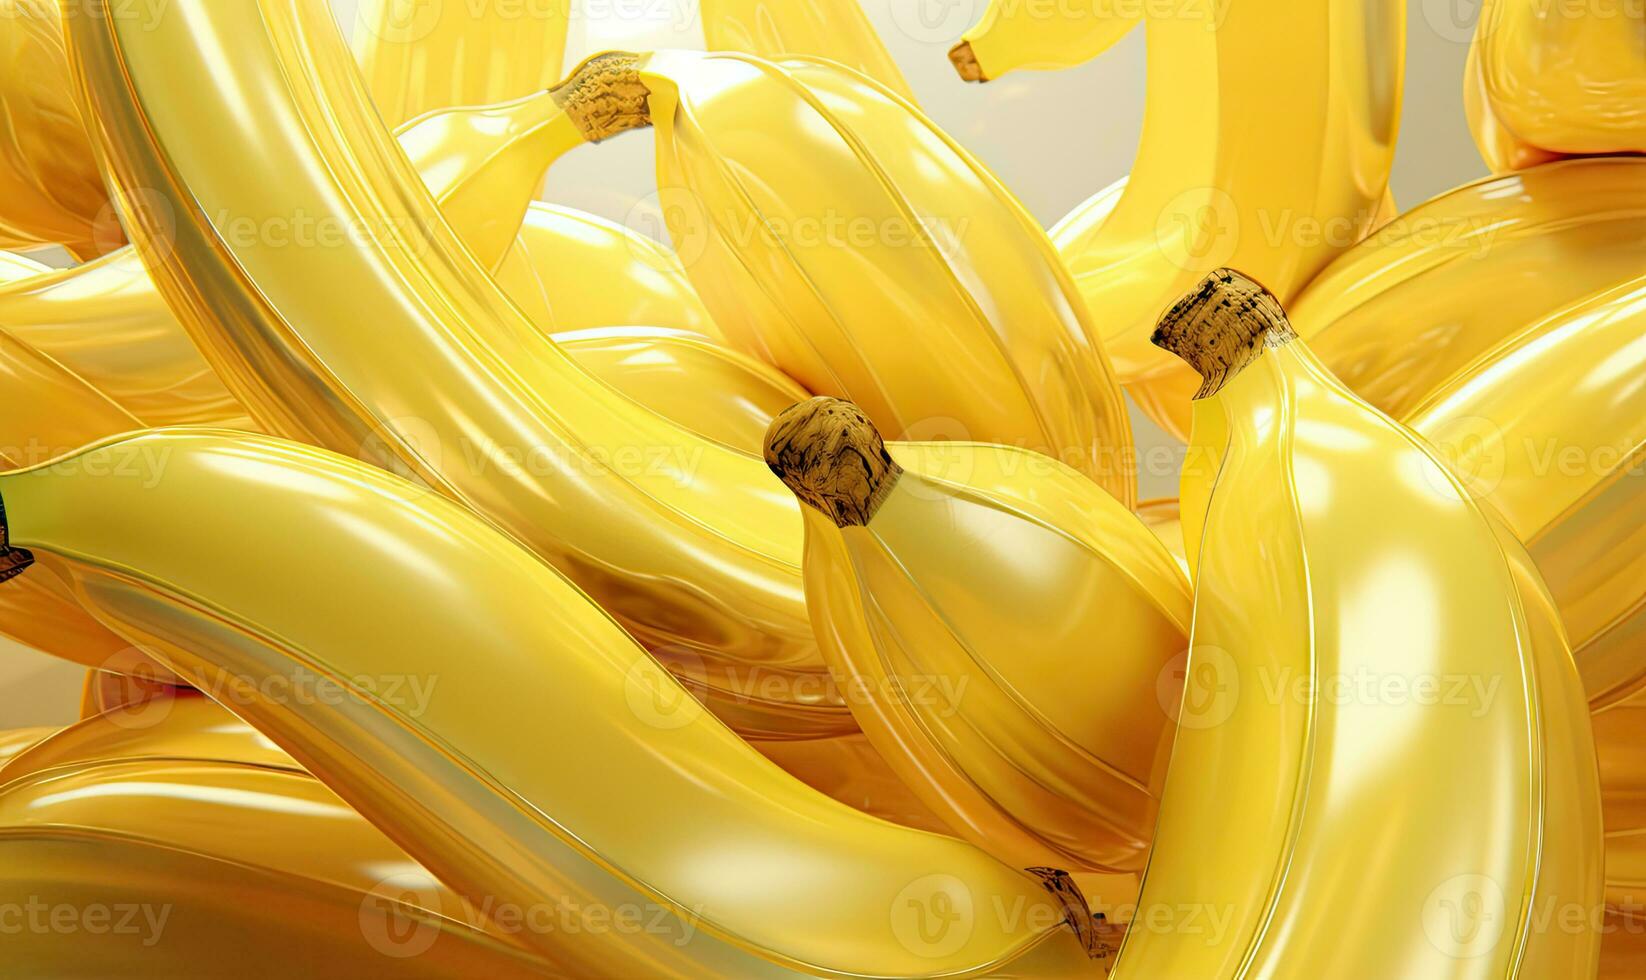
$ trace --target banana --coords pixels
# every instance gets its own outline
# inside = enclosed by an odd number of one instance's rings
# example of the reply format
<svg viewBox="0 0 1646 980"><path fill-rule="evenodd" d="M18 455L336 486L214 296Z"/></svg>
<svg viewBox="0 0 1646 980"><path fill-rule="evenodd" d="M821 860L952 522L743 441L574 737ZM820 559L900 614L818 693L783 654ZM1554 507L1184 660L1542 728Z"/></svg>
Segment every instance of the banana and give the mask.
<svg viewBox="0 0 1646 980"><path fill-rule="evenodd" d="M106 171L119 197L133 188L159 188L177 218L171 229L139 211L131 229L159 289L223 381L265 430L405 471L479 512L568 574L681 674L746 735L773 737L849 734L856 726L827 673L807 622L800 572L802 533L796 505L755 457L710 442L637 405L584 371L536 331L441 218L416 172L381 125L324 5L317 0L251 0L235 3L175 1L158 27L144 32L109 14L72 19L69 34ZM301 214L321 228L356 229L334 247L280 248L264 237L226 238L208 217L219 213L262 224ZM203 32L233 41L226 59L194 42Z"/></svg>
<svg viewBox="0 0 1646 980"><path fill-rule="evenodd" d="M1631 279L1646 265L1646 160L1593 159L1562 161L1466 185L1418 206L1335 261L1304 291L1292 308L1292 321L1313 350L1356 393L1393 417L1402 418L1455 374L1529 325L1583 298Z"/></svg>
<svg viewBox="0 0 1646 980"><path fill-rule="evenodd" d="M460 899L253 729L202 696L183 696L149 702L136 711L101 714L45 738L0 767L0 846L8 871L0 892L21 914L50 915L53 907L101 908L115 926L128 902L135 913L123 928L8 929L7 968L19 976L124 975L211 976L253 954L252 975L370 976L391 968L396 976L460 977L484 968L508 977L549 976L549 964L513 946L507 931L488 936Z"/></svg>
<svg viewBox="0 0 1646 980"><path fill-rule="evenodd" d="M644 931L526 932L518 938L572 976L628 976L1067 977L1087 969L1091 920L1066 874L1018 872L963 842L884 823L820 795L773 766L707 712L608 616L558 573L465 507L385 471L315 448L265 436L176 428L116 439L55 464L0 475L10 564L24 576L56 574L105 620L199 688L236 693L235 710L468 902L660 912L660 924ZM159 461L139 478L88 477L120 454Z"/></svg>
<svg viewBox="0 0 1646 980"><path fill-rule="evenodd" d="M1290 300L1334 257L1375 227L1392 160L1401 97L1405 4L1389 0L1289 0L1269 3L1184 3L1147 20L1147 99L1142 141L1125 190L1105 189L1059 222L1050 233L1102 331L1102 341L1123 384L1145 412L1170 433L1186 438L1195 380L1191 372L1147 343L1158 312L1220 264L1245 268ZM1276 38L1285 38L1286 56L1276 57Z"/></svg>
<svg viewBox="0 0 1646 980"><path fill-rule="evenodd" d="M1514 170L1566 156L1646 152L1646 8L1637 3L1549 3L1544 0L1486 0L1482 3L1466 67L1465 100L1470 126L1483 159L1495 171Z"/></svg>
<svg viewBox="0 0 1646 980"><path fill-rule="evenodd" d="M548 87L561 74L572 0L531 0L527 2L406 2L402 0L360 0L353 35L356 54L382 119L392 127L437 109L495 103L518 98Z"/></svg>
<svg viewBox="0 0 1646 980"><path fill-rule="evenodd" d="M1222 463L1211 495L1197 577L1188 688L1139 909L1208 910L1223 921L1129 931L1112 975L1117 978L1337 976L1348 963L1356 976L1475 978L1595 976L1602 892L1598 782L1581 690L1555 611L1528 557L1490 510L1477 504L1422 439L1355 397L1299 341L1275 298L1249 279L1224 269L1162 317L1156 341L1186 359L1204 379L1199 399L1224 414Z"/></svg>
<svg viewBox="0 0 1646 980"><path fill-rule="evenodd" d="M69 75L58 0L0 0L0 22L6 25L4 44L0 44L0 248L28 248L57 243L82 261L119 246L125 241L92 155L72 88L64 83Z"/></svg>
<svg viewBox="0 0 1646 980"><path fill-rule="evenodd" d="M699 0L699 11L708 50L746 52L774 62L790 56L814 56L834 61L873 79L911 104L917 103L911 88L857 0Z"/></svg>
<svg viewBox="0 0 1646 980"><path fill-rule="evenodd" d="M1142 3L1094 2L1084 5L1051 5L1021 0L992 0L979 21L965 33L948 55L961 79L970 82L990 81L1016 70L1058 70L1082 65L1107 51L1143 19Z"/></svg>
<svg viewBox="0 0 1646 980"><path fill-rule="evenodd" d="M1019 445L1055 456L1089 475L1128 506L1135 498L1129 424L1122 397L1078 297L1040 228L987 170L910 105L863 76L811 58L776 64L742 54L665 51L642 56L611 54L591 59L569 85L570 104L590 113L592 139L637 126L655 125L660 195L673 240L703 301L734 343L763 357L812 391L852 399L884 432L905 439L944 437ZM781 132L747 125L750 118L770 120Z"/></svg>
<svg viewBox="0 0 1646 980"><path fill-rule="evenodd" d="M865 416L850 404L822 396L796 406L774 419L766 444L766 461L806 506L806 590L815 630L831 664L853 695L849 700L867 737L916 794L958 834L1008 862L1114 872L1139 871L1145 858L1171 726L1157 691L1171 675L1171 662L1186 649L1191 594L1175 560L1135 516L1071 469L1023 449L972 444L885 444Z"/></svg>

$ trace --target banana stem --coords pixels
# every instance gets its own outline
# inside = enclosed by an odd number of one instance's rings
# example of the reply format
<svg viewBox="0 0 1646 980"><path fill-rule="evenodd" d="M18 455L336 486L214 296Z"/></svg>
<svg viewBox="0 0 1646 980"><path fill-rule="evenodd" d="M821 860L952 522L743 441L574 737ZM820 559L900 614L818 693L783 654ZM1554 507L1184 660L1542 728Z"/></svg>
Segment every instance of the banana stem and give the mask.
<svg viewBox="0 0 1646 980"><path fill-rule="evenodd" d="M583 135L587 142L596 143L630 130L647 127L652 123L648 101L651 93L639 74L641 55L628 52L606 52L588 58L563 82L549 90L554 99Z"/></svg>
<svg viewBox="0 0 1646 980"><path fill-rule="evenodd" d="M9 526L6 516L3 498L0 498L0 583L10 580L20 574L35 562L34 556L28 549L12 548L9 544Z"/></svg>
<svg viewBox="0 0 1646 980"><path fill-rule="evenodd" d="M1195 396L1198 400L1215 394L1268 349L1284 345L1298 337L1278 299L1258 282L1235 270L1224 268L1211 273L1194 289L1163 314L1150 342L1180 357L1202 376L1203 384Z"/></svg>
<svg viewBox="0 0 1646 980"><path fill-rule="evenodd" d="M990 81L983 71L970 42L962 40L949 51L949 58L963 81L978 83Z"/></svg>
<svg viewBox="0 0 1646 980"><path fill-rule="evenodd" d="M768 429L764 455L768 466L802 502L830 517L840 527L867 525L896 484L903 471L888 455L881 435L863 413L852 403L829 397L818 397L796 404L778 415Z"/></svg>

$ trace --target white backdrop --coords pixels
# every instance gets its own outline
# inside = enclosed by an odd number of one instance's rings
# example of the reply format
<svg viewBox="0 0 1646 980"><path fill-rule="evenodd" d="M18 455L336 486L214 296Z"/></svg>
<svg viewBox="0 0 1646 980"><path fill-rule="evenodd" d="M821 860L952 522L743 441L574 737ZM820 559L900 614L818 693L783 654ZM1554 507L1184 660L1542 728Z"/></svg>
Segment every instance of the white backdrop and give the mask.
<svg viewBox="0 0 1646 980"><path fill-rule="evenodd" d="M985 0L861 0L866 10L929 115L980 156L1048 227L1083 200L1127 173L1136 147L1143 109L1144 49L1142 31L1137 31L1087 66L1059 73L1017 73L984 86L966 85L955 76L945 53L986 6ZM1401 210L1486 173L1467 132L1462 105L1462 72L1479 0L1408 0L1408 38L1404 108L1393 185ZM541 197L623 221L638 202L654 190L650 133L637 132L573 152L554 167ZM609 16L579 18L572 26L566 60L568 67L597 50L703 46L693 0L588 0L586 9L606 11ZM75 717L83 670L0 640L0 728L65 723ZM1142 498L1176 495L1174 480L1167 474L1145 474L1140 489ZM1169 438L1134 413L1140 449L1166 444ZM331 0L344 31L352 30L358 0ZM1276 57L1286 57L1285 38L1276 38Z"/></svg>

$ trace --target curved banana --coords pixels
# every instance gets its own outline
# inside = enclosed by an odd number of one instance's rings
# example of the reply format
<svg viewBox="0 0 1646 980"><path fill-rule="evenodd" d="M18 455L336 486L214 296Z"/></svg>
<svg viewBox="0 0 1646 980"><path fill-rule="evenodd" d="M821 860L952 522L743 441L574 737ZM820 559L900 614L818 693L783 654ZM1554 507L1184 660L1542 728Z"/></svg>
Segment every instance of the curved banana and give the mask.
<svg viewBox="0 0 1646 980"><path fill-rule="evenodd" d="M1313 281L1292 306L1292 322L1317 354L1355 393L1396 418L1402 418L1455 374L1532 323L1586 297L1633 278L1646 264L1646 160L1617 159L1568 160L1468 184L1416 207L1336 260Z"/></svg>
<svg viewBox="0 0 1646 980"><path fill-rule="evenodd" d="M748 735L785 737L847 734L856 727L828 676L806 618L800 574L801 527L794 502L754 457L714 444L642 408L585 372L535 330L448 227L408 161L381 126L325 6L317 0L261 0L235 4L174 2L159 27L145 32L114 16L75 18L69 31L113 186L161 188L177 214L175 231L138 220L132 229L161 291L225 383L266 430L408 472L476 510L569 574ZM322 227L363 229L335 247L291 249L223 237L207 216L226 212L259 223L301 213ZM234 40L235 55L224 61L193 43L202 31Z"/></svg>
<svg viewBox="0 0 1646 980"><path fill-rule="evenodd" d="M1056 7L1019 0L992 0L977 23L964 33L948 56L962 79L969 82L988 82L1015 70L1058 70L1078 66L1100 56L1134 28L1143 18L1143 4L1091 2L1085 5L1068 4Z"/></svg>
<svg viewBox="0 0 1646 980"><path fill-rule="evenodd" d="M1602 895L1598 782L1582 694L1555 611L1528 557L1488 508L1481 508L1421 439L1355 397L1298 340L1274 297L1241 275L1221 270L1166 314L1156 335L1163 346L1187 358L1204 380L1199 399L1224 414L1222 464L1211 495L1198 571L1187 689L1140 909L1206 909L1225 916L1214 928L1130 929L1112 975L1116 978L1329 976L1349 962L1357 975L1495 979L1595 976Z"/></svg>
<svg viewBox="0 0 1646 980"><path fill-rule="evenodd" d="M83 126L80 109L71 86L58 0L0 0L0 22L7 26L0 47L0 248L26 248L58 243L78 259L88 259L123 244L125 239L111 206ZM155 15L151 12L136 15L144 19Z"/></svg>
<svg viewBox="0 0 1646 980"><path fill-rule="evenodd" d="M1191 372L1147 343L1157 314L1208 272L1224 264L1246 269L1290 300L1330 260L1374 228L1392 162L1401 95L1405 4L1389 0L1289 0L1267 3L1194 3L1147 20L1147 102L1142 141L1123 194L1108 188L1064 218L1050 233L1088 304L1119 378L1143 410L1168 431L1186 439L1195 380ZM1276 38L1285 38L1286 56L1276 57Z"/></svg>
<svg viewBox="0 0 1646 980"><path fill-rule="evenodd" d="M858 0L699 0L698 7L708 50L745 52L772 61L795 56L813 56L832 60L873 79L913 105L917 101L899 67L885 47Z"/></svg>
<svg viewBox="0 0 1646 980"><path fill-rule="evenodd" d="M488 104L519 98L546 88L561 76L572 0L531 0L527 2L406 2L402 0L360 0L353 32L354 49L382 120L392 127L437 109Z"/></svg>
<svg viewBox="0 0 1646 980"><path fill-rule="evenodd" d="M1541 0L1484 0L1480 10L1466 68L1465 103L1476 144L1488 165L1495 171L1518 169L1565 156L1646 153L1646 7L1632 2L1550 4Z"/></svg>
<svg viewBox="0 0 1646 980"><path fill-rule="evenodd" d="M1191 594L1175 560L1135 516L1068 467L1021 449L961 443L886 445L864 415L848 403L822 396L796 406L775 419L765 445L767 462L805 504L807 599L824 652L853 695L848 699L866 735L915 793L958 834L1009 862L1119 872L1142 868L1172 726L1157 691L1186 647Z"/></svg>
<svg viewBox="0 0 1646 980"><path fill-rule="evenodd" d="M9 543L4 558L23 575L56 574L103 617L200 689L238 693L233 708L470 902L653 909L662 925L641 932L527 933L518 938L575 976L768 977L804 972L835 977L1071 977L1089 964L1086 948L1063 920L1089 936L1092 924L1062 875L1045 872L1047 885L959 841L887 824L821 796L768 762L709 714L610 618L554 570L458 503L379 469L315 448L263 436L178 428L111 441L56 464L0 475ZM87 477L112 456L135 449L157 463L142 481ZM943 911L935 932L921 915Z"/></svg>
<svg viewBox="0 0 1646 980"><path fill-rule="evenodd" d="M555 975L546 962L513 946L511 936L479 915L269 741L203 696L180 696L90 718L44 739L0 767L0 850L8 870L0 894L25 914L49 916L53 907L98 908L115 913L102 929L8 929L7 967L21 976L130 975L138 963L146 976L211 976L253 954L252 971L343 977L374 976L384 971L421 977L470 977L479 968L512 978Z"/></svg>
<svg viewBox="0 0 1646 980"><path fill-rule="evenodd" d="M601 114L587 128L595 138L623 129L656 125L660 192L672 237L702 298L733 342L759 354L812 391L852 398L884 431L909 439L944 437L1022 445L1067 461L1129 505L1136 495L1129 461L1130 422L1102 350L1088 338L1087 316L1039 227L992 175L908 104L866 78L817 60L795 59L776 64L740 54L667 51L642 56L611 54L591 59L570 86L578 110ZM746 125L750 117L781 121L781 136Z"/></svg>

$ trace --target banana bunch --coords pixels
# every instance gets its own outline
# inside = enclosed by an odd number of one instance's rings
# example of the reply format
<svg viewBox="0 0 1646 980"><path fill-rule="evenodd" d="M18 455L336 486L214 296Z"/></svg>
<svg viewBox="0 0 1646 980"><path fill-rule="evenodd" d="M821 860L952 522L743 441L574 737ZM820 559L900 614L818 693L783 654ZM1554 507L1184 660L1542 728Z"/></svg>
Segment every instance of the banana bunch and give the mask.
<svg viewBox="0 0 1646 980"><path fill-rule="evenodd" d="M595 931L527 930L517 937L529 950L571 976L1072 976L1087 968L1093 923L1066 873L1018 871L957 840L886 824L818 794L772 765L712 717L608 616L560 574L465 507L387 472L325 451L263 436L178 427L116 439L54 464L0 475L9 562L18 576L56 575L124 636L152 651L189 683L221 698L451 889L475 905L631 909L658 912L654 929ZM156 463L122 480L87 476L132 449Z"/></svg>
<svg viewBox="0 0 1646 980"><path fill-rule="evenodd" d="M353 34L359 64L384 122L393 127L433 110L496 103L522 97L545 88L560 77L573 0L530 0L526 2L447 2L443 0L360 0Z"/></svg>
<svg viewBox="0 0 1646 980"><path fill-rule="evenodd" d="M128 975L134 963L155 976L207 976L245 958L314 976L356 977L381 971L384 957L400 953L396 976L451 978L482 968L504 977L542 977L551 971L481 917L268 740L206 697L181 694L97 715L58 732L11 734L0 742L0 849L7 869L0 891L9 908L44 917L61 907L102 910L107 919L99 928L89 919L72 944L48 929L16 928L7 938L7 967L19 976Z"/></svg>
<svg viewBox="0 0 1646 980"><path fill-rule="evenodd" d="M395 468L465 503L567 572L745 733L781 737L847 734L856 726L829 678L806 619L800 575L801 528L795 504L755 457L713 442L652 413L586 372L528 322L446 224L407 159L382 128L327 11L314 0L176 7L156 30L138 31L120 18L77 19L71 33L114 187L172 188L173 227L138 213L132 228L158 288L219 376L264 430ZM265 224L304 214L319 227L351 230L331 247L283 248L267 235L234 238L207 219L217 213ZM223 31L246 47L232 59L239 85L192 43L200 30ZM306 134L271 151L256 136L277 119ZM286 88L261 84L273 76L297 81ZM210 146L198 138L220 126Z"/></svg>
<svg viewBox="0 0 1646 980"><path fill-rule="evenodd" d="M922 801L957 833L1008 862L1115 872L1140 871L1156 815L1160 778L1172 731L1165 704L1151 694L1169 681L1174 659L1184 653L1191 606L1188 585L1174 559L1141 521L1079 474L1050 459L1017 448L965 443L885 444L865 415L848 403L822 396L795 406L774 419L766 444L766 461L806 506L806 595L816 631L830 664L855 695L849 701L867 737Z"/></svg>
<svg viewBox="0 0 1646 980"><path fill-rule="evenodd" d="M113 212L87 137L80 107L68 82L69 68L63 38L59 0L0 0L0 22L7 26L0 47L0 202L0 249L59 244L77 258L88 259L121 245L126 240ZM140 20L156 15L148 10Z"/></svg>
<svg viewBox="0 0 1646 980"><path fill-rule="evenodd" d="M1528 556L1489 507L1481 506L1423 439L1370 406L1337 380L1298 338L1274 296L1241 274L1222 269L1166 313L1154 337L1199 373L1195 439L1214 438L1220 463L1204 514L1185 695L1139 909L1211 910L1195 922L1129 932L1112 977L1332 976L1346 962L1365 977L1591 977L1597 969L1602 882L1598 780L1583 694L1552 602ZM1333 909L1333 929L1309 926Z"/></svg>
<svg viewBox="0 0 1646 980"><path fill-rule="evenodd" d="M1109 3L1070 4L1054 9L1044 4L1027 3L1020 0L992 0L977 23L967 30L948 55L961 79L970 82L990 81L1016 70L1056 70L1080 66L1105 52L1143 20L1143 4Z"/></svg>
<svg viewBox="0 0 1646 980"><path fill-rule="evenodd" d="M1549 3L1542 0L1483 0L1464 80L1465 105L1475 142L1487 164L1495 171L1519 169L1562 157L1646 152L1646 8L1637 3Z"/></svg>
<svg viewBox="0 0 1646 980"><path fill-rule="evenodd" d="M1145 412L1171 434L1187 437L1193 373L1147 343L1158 311L1220 264L1245 268L1290 300L1334 257L1376 227L1390 209L1385 196L1400 105L1405 5L1389 0L1288 0L1284 2L1184 3L1145 19L1148 52L1144 133L1129 179L1094 195L1052 228L1051 237L1077 282L1121 382ZM1052 34L1066 22L1036 22L1032 4L1016 17L1025 36ZM1122 31L1126 22L1092 11L1091 27ZM1275 39L1284 37L1287 56L1276 57Z"/></svg>
<svg viewBox="0 0 1646 980"><path fill-rule="evenodd" d="M673 241L699 294L732 341L778 367L811 391L851 399L884 431L900 439L947 438L1018 445L1054 456L1096 480L1125 504L1135 500L1129 423L1120 393L1089 318L1042 230L989 172L908 103L866 77L814 59L794 58L775 64L742 54L665 51L642 56L613 54L592 58L567 86L567 112L583 117L591 140L647 125L655 127L659 196ZM750 118L769 120L780 132L747 125Z"/></svg>
<svg viewBox="0 0 1646 980"><path fill-rule="evenodd" d="M794 56L824 57L873 79L912 105L917 101L900 69L885 47L858 0L809 0L800 4L790 0L699 0L698 7L708 50L744 52L775 61Z"/></svg>

